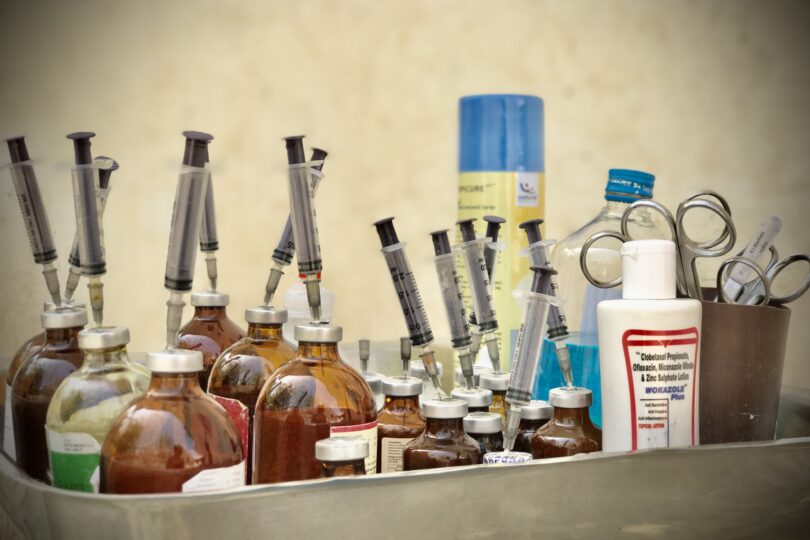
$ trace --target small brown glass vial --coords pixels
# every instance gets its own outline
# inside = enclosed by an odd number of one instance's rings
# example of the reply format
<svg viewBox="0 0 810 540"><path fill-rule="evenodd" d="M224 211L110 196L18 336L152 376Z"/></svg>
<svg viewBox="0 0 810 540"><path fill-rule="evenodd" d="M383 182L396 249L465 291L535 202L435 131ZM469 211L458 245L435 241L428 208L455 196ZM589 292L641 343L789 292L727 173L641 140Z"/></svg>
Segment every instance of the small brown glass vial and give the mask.
<svg viewBox="0 0 810 540"><path fill-rule="evenodd" d="M176 349L195 350L200 351L203 356L203 370L198 373L199 383L202 389L207 389L210 372L216 360L224 350L245 336L245 332L227 316L226 307L229 302L229 296L225 293L214 291L200 291L191 294L191 304L195 309L192 319L179 330Z"/></svg>
<svg viewBox="0 0 810 540"><path fill-rule="evenodd" d="M422 380L414 377L383 378L382 388L385 395L384 404L378 415L377 473L403 471L403 453L406 444L420 435L425 430L425 419L419 407L419 396L422 392L423 384Z"/></svg>
<svg viewBox="0 0 810 540"><path fill-rule="evenodd" d="M590 389L573 387L562 387L553 389L549 393L549 402L554 408L551 420L536 431L531 440L533 458L538 459L569 456L582 453L589 453L601 450L602 438L602 432L591 423L588 410L592 402L592 393Z"/></svg>
<svg viewBox="0 0 810 540"><path fill-rule="evenodd" d="M320 464L320 478L327 478L343 476L356 476L365 475L365 461L369 453L369 445L366 439L359 437L332 437L315 442L315 455Z"/></svg>
<svg viewBox="0 0 810 540"><path fill-rule="evenodd" d="M427 400L422 403L422 409L426 419L425 431L418 437L406 445L404 452L404 471L478 464L482 463L482 455L478 441L465 434L463 428L463 419L467 412L467 405L465 401L451 398L443 400Z"/></svg>
<svg viewBox="0 0 810 540"><path fill-rule="evenodd" d="M466 401L468 406L468 413L479 412L489 412L489 408L493 403L493 394L491 390L480 388L456 388L451 393L451 397Z"/></svg>
<svg viewBox="0 0 810 540"><path fill-rule="evenodd" d="M286 310L263 306L245 310L245 319L248 323L247 335L225 350L216 361L211 371L208 384L208 393L227 410L240 431L244 430L243 442L247 449L248 480L252 478L252 437L254 412L259 393L270 374L293 358L296 351L282 339L282 326L287 320ZM247 423L243 416L247 408Z"/></svg>
<svg viewBox="0 0 810 540"><path fill-rule="evenodd" d="M11 460L16 462L16 453L12 414L12 384L15 376L21 365L29 358L35 354L41 349L45 342L46 333L44 331L30 338L18 349L13 357L6 374L6 381L4 405L2 449L8 456Z"/></svg>
<svg viewBox="0 0 810 540"><path fill-rule="evenodd" d="M101 493L134 494L214 491L239 487L245 484L245 454L239 433L227 413L200 388L198 374L203 367L202 356L198 351L168 350L147 355L147 365L152 374L147 392L132 402L114 421L101 448L100 473L100 489Z"/></svg>
<svg viewBox="0 0 810 540"><path fill-rule="evenodd" d="M509 384L510 373L485 373L480 375L480 387L491 390L493 395L493 400L492 404L489 408L489 412L492 412L500 414L504 423L506 422L506 416L509 406L505 399L507 389Z"/></svg>
<svg viewBox="0 0 810 540"><path fill-rule="evenodd" d="M553 413L553 408L548 402L541 400L532 400L529 405L521 406L521 418L518 432L514 446L514 451L531 453L531 439L536 430L548 423Z"/></svg>
<svg viewBox="0 0 810 540"><path fill-rule="evenodd" d="M464 416L463 423L465 433L479 442L481 449L482 455L491 452L499 452L503 450L503 435L502 431L503 425L500 417L497 413L483 412L474 412Z"/></svg>
<svg viewBox="0 0 810 540"><path fill-rule="evenodd" d="M69 307L42 312L41 321L46 334L46 341L40 350L23 363L14 378L12 389L12 413L17 464L32 478L50 483L51 479L45 427L48 408L54 393L65 378L79 368L83 362L83 354L78 345L78 334L87 322L87 314L85 308Z"/></svg>

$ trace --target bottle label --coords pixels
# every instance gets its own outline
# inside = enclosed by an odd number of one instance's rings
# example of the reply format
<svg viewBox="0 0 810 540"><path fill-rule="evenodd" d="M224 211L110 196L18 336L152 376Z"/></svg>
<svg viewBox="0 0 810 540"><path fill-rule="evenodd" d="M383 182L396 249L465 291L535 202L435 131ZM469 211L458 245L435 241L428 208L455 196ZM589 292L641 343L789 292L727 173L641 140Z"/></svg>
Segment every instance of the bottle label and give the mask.
<svg viewBox="0 0 810 540"><path fill-rule="evenodd" d="M378 423L375 419L375 421L363 424L348 426L332 426L330 429L330 436L348 436L363 437L368 441L369 447L369 455L365 461L366 475L376 474L377 456L377 439Z"/></svg>
<svg viewBox="0 0 810 540"><path fill-rule="evenodd" d="M698 443L698 367L699 333L697 327L677 330L644 330L632 329L624 333L622 341L629 391L632 450L648 448L664 448L672 446L690 446Z"/></svg>
<svg viewBox="0 0 810 540"><path fill-rule="evenodd" d="M228 414L239 432L243 447L245 456L252 455L252 450L249 446L250 412L248 408L239 400L224 397L213 394L208 395L222 406Z"/></svg>
<svg viewBox="0 0 810 540"><path fill-rule="evenodd" d="M187 481L182 484L182 493L190 493L210 491L217 491L241 487L245 485L246 469L245 465L247 461L243 461L238 464L233 466L203 470Z"/></svg>
<svg viewBox="0 0 810 540"><path fill-rule="evenodd" d="M401 438L383 437L381 441L381 473L404 471L404 467L403 462L404 448L414 438Z"/></svg>
<svg viewBox="0 0 810 540"><path fill-rule="evenodd" d="M94 493L98 493L98 484L93 482L93 477L99 465L100 457L100 445L96 439L86 433L60 433L45 426L52 481L54 486L75 491L80 491Z"/></svg>
<svg viewBox="0 0 810 540"><path fill-rule="evenodd" d="M4 424L2 446L4 452L16 463L16 452L14 434L12 412L12 386L6 384L4 406Z"/></svg>

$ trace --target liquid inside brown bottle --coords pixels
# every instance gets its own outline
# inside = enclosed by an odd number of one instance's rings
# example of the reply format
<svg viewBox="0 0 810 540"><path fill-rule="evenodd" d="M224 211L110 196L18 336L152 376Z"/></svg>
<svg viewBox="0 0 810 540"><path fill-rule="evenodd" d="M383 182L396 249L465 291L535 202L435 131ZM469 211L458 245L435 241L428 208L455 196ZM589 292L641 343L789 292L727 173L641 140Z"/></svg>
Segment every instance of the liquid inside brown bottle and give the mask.
<svg viewBox="0 0 810 540"><path fill-rule="evenodd" d="M12 384L15 376L21 365L29 358L38 352L45 342L45 333L44 331L28 339L16 352L8 369L6 375L6 380L4 399L3 430L2 447L4 452L14 461L16 461L16 449L14 437L12 410Z"/></svg>
<svg viewBox="0 0 810 540"><path fill-rule="evenodd" d="M521 408L521 418L514 446L515 451L531 453L531 438L538 429L549 422L553 409L546 401L538 400L532 400L530 404Z"/></svg>
<svg viewBox="0 0 810 540"><path fill-rule="evenodd" d="M216 292L194 292L192 296L192 303L195 307L194 315L190 321L179 330L176 349L193 350L200 351L203 355L203 363L204 369L198 375L201 388L207 389L210 372L216 360L224 350L245 336L245 331L227 316L226 309L228 302L228 295Z"/></svg>
<svg viewBox="0 0 810 540"><path fill-rule="evenodd" d="M502 416L502 421L505 425L509 406L505 398L510 376L508 373L485 373L480 376L479 380L482 388L488 389L492 391L492 404L489 408L489 412L497 413Z"/></svg>
<svg viewBox="0 0 810 540"><path fill-rule="evenodd" d="M386 395L383 407L378 414L377 473L395 472L403 470L403 454L406 444L420 435L425 430L425 419L419 407L419 398L423 384L420 378L409 377L397 377L383 380L382 387Z"/></svg>
<svg viewBox="0 0 810 540"><path fill-rule="evenodd" d="M600 451L602 442L602 432L592 424L588 410L592 400L592 395L590 390L578 388L557 388L550 391L549 401L554 407L554 412L550 421L536 431L531 440L531 451L534 459L571 456L576 454Z"/></svg>
<svg viewBox="0 0 810 540"><path fill-rule="evenodd" d="M286 311L269 308L255 308L247 310L246 317L249 322L247 336L230 347L218 358L211 371L208 387L209 394L240 402L248 410L248 423L246 427L246 443L248 450L248 479L252 478L253 421L256 402L260 392L270 374L293 358L296 351L282 340L282 325L286 320ZM278 320L275 324L261 324L253 321L260 317L266 320L277 316ZM231 416L239 428L239 419ZM226 410L239 410L226 406Z"/></svg>
<svg viewBox="0 0 810 540"><path fill-rule="evenodd" d="M149 354L146 366L153 372L148 391L130 404L112 425L101 449L101 492L125 494L209 491L243 486L245 482L245 459L240 437L233 423L221 407L201 390L197 373L202 367L201 354L189 351L166 351Z"/></svg>
<svg viewBox="0 0 810 540"><path fill-rule="evenodd" d="M346 476L361 476L366 474L365 465L363 458L358 460L335 462L321 462L320 475L321 478L326 478Z"/></svg>
<svg viewBox="0 0 810 540"><path fill-rule="evenodd" d="M503 450L503 435L502 431L503 427L501 419L497 413L481 412L475 412L465 416L463 420L463 425L465 433L477 441L481 448L482 455L491 452L499 452Z"/></svg>
<svg viewBox="0 0 810 540"><path fill-rule="evenodd" d="M46 328L46 340L41 349L22 364L15 376L12 388L12 413L17 464L32 478L50 483L50 470L45 427L48 408L54 393L64 379L79 368L83 361L83 354L78 345L77 335L87 321L86 310L77 308L65 308L44 312L42 316L43 324Z"/></svg>
<svg viewBox="0 0 810 540"><path fill-rule="evenodd" d="M320 466L315 457L315 442L333 435L355 435L367 438L370 446L369 458L365 461L367 475L376 472L377 417L372 392L359 374L340 359L337 344L343 335L341 327L312 324L296 326L295 335L299 345L295 358L275 371L267 381L258 398L254 420L254 441L255 447L253 484L270 483L319 478Z"/></svg>
<svg viewBox="0 0 810 540"><path fill-rule="evenodd" d="M466 401L454 399L445 400L425 400L422 405L426 421L425 430L421 435L406 445L404 452L404 471L477 464L482 463L482 456L478 442L464 433L462 420L467 411Z"/></svg>

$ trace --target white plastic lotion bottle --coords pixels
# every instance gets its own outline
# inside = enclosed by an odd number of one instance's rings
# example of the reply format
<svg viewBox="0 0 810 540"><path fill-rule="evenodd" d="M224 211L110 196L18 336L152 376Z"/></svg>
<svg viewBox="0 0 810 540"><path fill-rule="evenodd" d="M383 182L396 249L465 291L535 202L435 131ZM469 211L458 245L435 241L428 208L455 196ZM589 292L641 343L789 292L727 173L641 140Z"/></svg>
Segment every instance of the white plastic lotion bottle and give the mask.
<svg viewBox="0 0 810 540"><path fill-rule="evenodd" d="M700 302L694 299L676 299L676 247L671 240L640 240L625 242L622 247L623 291L622 299L602 301L597 307L603 418L603 451L629 451L639 449L697 445L699 414L699 354L702 310Z"/></svg>

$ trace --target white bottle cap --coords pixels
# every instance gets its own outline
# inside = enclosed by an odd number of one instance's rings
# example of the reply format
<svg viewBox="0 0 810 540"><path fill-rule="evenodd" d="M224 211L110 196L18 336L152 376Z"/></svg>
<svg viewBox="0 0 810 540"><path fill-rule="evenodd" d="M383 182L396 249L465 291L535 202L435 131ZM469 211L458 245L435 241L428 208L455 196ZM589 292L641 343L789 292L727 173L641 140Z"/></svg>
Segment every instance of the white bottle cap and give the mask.
<svg viewBox="0 0 810 540"><path fill-rule="evenodd" d="M672 299L676 298L676 246L671 240L637 240L623 243L621 249L623 280L623 299L646 300Z"/></svg>

